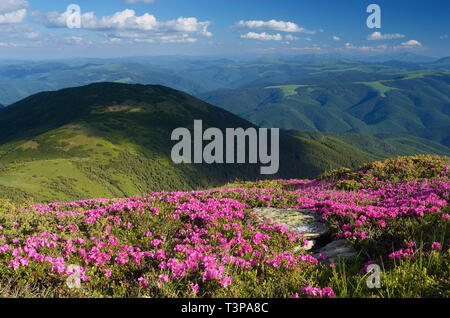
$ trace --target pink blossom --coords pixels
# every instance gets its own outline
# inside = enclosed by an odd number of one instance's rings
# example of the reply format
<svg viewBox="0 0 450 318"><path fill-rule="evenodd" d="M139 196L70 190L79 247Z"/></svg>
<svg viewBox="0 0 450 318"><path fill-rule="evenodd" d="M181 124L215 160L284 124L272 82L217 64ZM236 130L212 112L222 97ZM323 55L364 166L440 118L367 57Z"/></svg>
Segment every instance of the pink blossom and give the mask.
<svg viewBox="0 0 450 318"><path fill-rule="evenodd" d="M140 286L147 287L149 286L148 282L145 278L141 277L139 278L138 279L138 283Z"/></svg>
<svg viewBox="0 0 450 318"><path fill-rule="evenodd" d="M226 276L222 278L220 282L220 284L223 286L221 287L226 287L230 285L231 283L231 278L228 276Z"/></svg>
<svg viewBox="0 0 450 318"><path fill-rule="evenodd" d="M190 286L192 290L195 294L198 294L199 292L199 285L197 284L191 283Z"/></svg>
<svg viewBox="0 0 450 318"><path fill-rule="evenodd" d="M433 242L432 245L431 249L432 247L432 249L437 251L441 249L441 244L438 242Z"/></svg>

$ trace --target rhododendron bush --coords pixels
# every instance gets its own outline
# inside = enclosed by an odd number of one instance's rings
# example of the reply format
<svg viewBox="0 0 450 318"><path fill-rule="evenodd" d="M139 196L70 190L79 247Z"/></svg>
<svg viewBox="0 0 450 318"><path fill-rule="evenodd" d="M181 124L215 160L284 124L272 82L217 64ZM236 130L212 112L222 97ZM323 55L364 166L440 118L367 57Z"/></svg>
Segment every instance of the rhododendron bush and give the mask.
<svg viewBox="0 0 450 318"><path fill-rule="evenodd" d="M173 193L161 192L116 199L94 199L67 203L33 204L17 207L5 201L0 202L0 296L63 297L425 297L430 296L449 297L449 221L450 184L447 158L418 156L392 159L367 165L357 171L339 170L327 173L317 180L281 180L234 184L221 189ZM257 207L311 209L329 224L331 231L324 241L346 239L360 253L357 258L331 264L322 256L315 258L312 253L301 248L309 244L305 238L270 220L262 220L253 209ZM366 287L367 266L375 263L382 267L380 289ZM69 289L68 281L76 283Z"/></svg>

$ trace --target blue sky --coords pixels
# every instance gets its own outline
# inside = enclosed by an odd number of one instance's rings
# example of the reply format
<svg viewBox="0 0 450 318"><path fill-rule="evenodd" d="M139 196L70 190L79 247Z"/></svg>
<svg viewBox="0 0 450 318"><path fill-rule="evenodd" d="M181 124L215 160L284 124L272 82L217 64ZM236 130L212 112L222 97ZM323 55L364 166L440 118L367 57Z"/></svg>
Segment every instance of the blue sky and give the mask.
<svg viewBox="0 0 450 318"><path fill-rule="evenodd" d="M134 55L190 55L289 54L333 53L350 54L377 54L407 52L438 57L450 55L450 1L444 0L423 1L413 0L347 0L343 1L333 0L277 0L110 0L0 0L0 58L27 58L114 57ZM381 29L369 29L365 23L369 14L365 10L370 3L378 4L381 9ZM71 4L77 4L81 10L80 28L68 28L67 22L69 14L67 7Z"/></svg>

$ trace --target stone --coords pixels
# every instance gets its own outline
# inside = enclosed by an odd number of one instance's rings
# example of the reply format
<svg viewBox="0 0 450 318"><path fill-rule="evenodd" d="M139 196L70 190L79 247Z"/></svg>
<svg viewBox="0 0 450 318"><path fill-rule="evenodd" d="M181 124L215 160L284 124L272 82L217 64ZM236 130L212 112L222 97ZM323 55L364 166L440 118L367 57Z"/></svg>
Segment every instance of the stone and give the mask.
<svg viewBox="0 0 450 318"><path fill-rule="evenodd" d="M312 249L315 246L316 242L315 240L307 240L307 242L308 242L306 246L296 246L298 247L294 248L294 252L298 252L302 250L304 251L308 251Z"/></svg>
<svg viewBox="0 0 450 318"><path fill-rule="evenodd" d="M326 263L338 263L339 258L343 260L346 259L356 257L359 255L354 248L345 240L337 240L339 241L334 241L317 250L317 253L313 256L319 259L319 254L325 255L327 256Z"/></svg>
<svg viewBox="0 0 450 318"><path fill-rule="evenodd" d="M289 230L303 235L305 239L310 239L317 238L325 234L329 231L329 228L325 221L321 217L321 216L309 209L288 209L266 208L255 208L254 211L258 213L261 220L270 219L273 221L286 226Z"/></svg>

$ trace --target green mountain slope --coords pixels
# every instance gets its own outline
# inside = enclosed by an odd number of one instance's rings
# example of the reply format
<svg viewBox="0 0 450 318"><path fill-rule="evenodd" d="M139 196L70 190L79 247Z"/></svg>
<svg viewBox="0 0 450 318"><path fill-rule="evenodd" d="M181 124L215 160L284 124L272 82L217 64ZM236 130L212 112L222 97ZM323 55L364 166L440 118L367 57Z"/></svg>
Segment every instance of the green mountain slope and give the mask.
<svg viewBox="0 0 450 318"><path fill-rule="evenodd" d="M114 197L159 190L187 190L221 185L233 180L254 180L269 176L260 174L260 164L218 164L214 165L186 164L176 165L171 161L170 154L173 143L170 139L171 131L178 127L192 128L194 119L202 119L204 128L209 126L223 129L234 127L252 127L250 123L233 114L199 100L187 94L166 87L109 83L98 83L86 86L36 94L0 110L0 197L7 197L17 201L32 197L39 201L63 201L93 197ZM349 148L338 143L323 142L280 134L280 171L272 178L287 177L303 178L316 176L324 171L342 166L353 167L372 160L373 156Z"/></svg>
<svg viewBox="0 0 450 318"><path fill-rule="evenodd" d="M428 140L418 137L405 134L378 134L374 136L351 133L326 133L307 131L289 130L288 133L294 136L301 137L318 141L322 143L329 143L340 144L344 147L349 148L349 151L354 150L358 150L366 153L378 159L416 154L427 154L450 155L450 148L441 144L441 143Z"/></svg>
<svg viewBox="0 0 450 318"><path fill-rule="evenodd" d="M450 73L446 71L427 71L421 70L397 72L397 79L379 80L367 73L364 78L357 74L341 73L326 77L309 78L292 84L243 89L223 90L202 94L200 98L230 111L260 126L339 133L350 132L373 135L381 133L400 134L405 133L414 134L438 141L449 139L450 130L441 131L438 139L424 132L439 127L448 127L450 123Z"/></svg>
<svg viewBox="0 0 450 318"><path fill-rule="evenodd" d="M448 147L450 147L450 125L445 125L447 126L431 127L433 128L424 129L420 129L413 132L413 134L421 137L435 141L447 146Z"/></svg>
<svg viewBox="0 0 450 318"><path fill-rule="evenodd" d="M430 66L437 69L445 69L450 70L450 57L445 57L431 63L429 63L429 67Z"/></svg>

